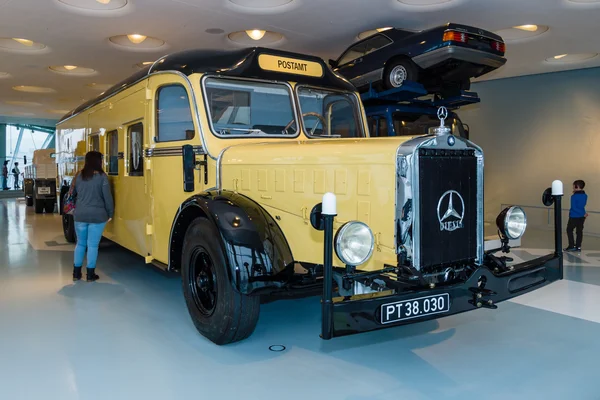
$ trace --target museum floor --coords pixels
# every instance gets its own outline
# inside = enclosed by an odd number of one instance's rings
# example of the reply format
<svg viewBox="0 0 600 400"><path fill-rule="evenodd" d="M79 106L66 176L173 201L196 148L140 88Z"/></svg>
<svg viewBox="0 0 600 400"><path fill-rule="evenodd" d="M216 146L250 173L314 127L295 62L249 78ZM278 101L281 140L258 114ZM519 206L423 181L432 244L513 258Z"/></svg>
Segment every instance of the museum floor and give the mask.
<svg viewBox="0 0 600 400"><path fill-rule="evenodd" d="M597 380L600 349L600 245L598 239L586 239L588 251L566 257L566 279L538 291L501 304L498 310L481 310L437 320L326 341L319 339L319 298L275 302L263 305L257 329L247 341L223 347L215 346L198 334L187 314L178 277L163 274L119 246L108 244L101 247L98 266L101 281L95 283L71 282L72 246L64 243L58 215L36 215L20 201L0 200L0 399L88 400L147 399L287 399L384 400L399 399L598 399ZM540 248L517 251L521 259L544 253ZM271 352L270 345L285 345L285 351Z"/></svg>

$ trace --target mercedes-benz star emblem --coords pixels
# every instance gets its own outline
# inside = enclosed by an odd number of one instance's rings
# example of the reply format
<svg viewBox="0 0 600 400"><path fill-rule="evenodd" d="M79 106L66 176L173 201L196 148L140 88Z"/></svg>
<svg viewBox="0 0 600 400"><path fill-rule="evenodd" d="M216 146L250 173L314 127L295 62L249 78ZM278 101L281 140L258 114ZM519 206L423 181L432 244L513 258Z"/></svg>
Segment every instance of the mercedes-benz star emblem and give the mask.
<svg viewBox="0 0 600 400"><path fill-rule="evenodd" d="M437 213L441 231L454 231L463 227L464 211L465 213L464 201L461 195L456 191L452 190L448 190L439 198L437 209Z"/></svg>
<svg viewBox="0 0 600 400"><path fill-rule="evenodd" d="M437 113L438 119L440 119L442 121L446 120L448 117L448 111L446 107L443 106L439 108Z"/></svg>
<svg viewBox="0 0 600 400"><path fill-rule="evenodd" d="M448 136L447 142L449 146L454 146L455 142L455 140L454 136Z"/></svg>

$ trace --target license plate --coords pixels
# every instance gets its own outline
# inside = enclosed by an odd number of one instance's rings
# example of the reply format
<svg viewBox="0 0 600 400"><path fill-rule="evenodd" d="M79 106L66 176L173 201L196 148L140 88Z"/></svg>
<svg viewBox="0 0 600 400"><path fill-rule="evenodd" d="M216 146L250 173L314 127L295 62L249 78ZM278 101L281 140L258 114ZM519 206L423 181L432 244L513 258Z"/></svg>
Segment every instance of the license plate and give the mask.
<svg viewBox="0 0 600 400"><path fill-rule="evenodd" d="M450 296L446 293L428 296L381 305L381 323L385 324L432 315L450 311Z"/></svg>
<svg viewBox="0 0 600 400"><path fill-rule="evenodd" d="M38 194L51 194L51 188L49 187L39 187L38 190Z"/></svg>

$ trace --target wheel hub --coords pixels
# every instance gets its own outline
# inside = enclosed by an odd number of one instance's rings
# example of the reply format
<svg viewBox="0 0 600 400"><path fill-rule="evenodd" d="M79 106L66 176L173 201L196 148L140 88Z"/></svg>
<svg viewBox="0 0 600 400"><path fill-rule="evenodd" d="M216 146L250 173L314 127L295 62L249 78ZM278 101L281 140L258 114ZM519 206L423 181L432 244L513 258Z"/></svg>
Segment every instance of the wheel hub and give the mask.
<svg viewBox="0 0 600 400"><path fill-rule="evenodd" d="M217 291L216 278L214 274L214 265L210 256L206 250L202 248L198 248L193 254L190 264L190 271L188 283L196 306L201 313L209 317L215 310L217 298Z"/></svg>
<svg viewBox="0 0 600 400"><path fill-rule="evenodd" d="M390 80L391 84L395 87L399 87L403 84L407 77L407 72L405 67L401 65L397 65L399 66L394 67L390 73Z"/></svg>

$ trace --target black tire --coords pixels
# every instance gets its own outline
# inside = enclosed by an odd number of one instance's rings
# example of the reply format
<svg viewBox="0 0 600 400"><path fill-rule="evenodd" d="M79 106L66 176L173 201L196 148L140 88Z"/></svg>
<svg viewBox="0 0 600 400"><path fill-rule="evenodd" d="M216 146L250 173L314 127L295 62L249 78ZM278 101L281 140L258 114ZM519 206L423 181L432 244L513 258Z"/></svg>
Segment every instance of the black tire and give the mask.
<svg viewBox="0 0 600 400"><path fill-rule="evenodd" d="M33 197L28 196L27 198L26 196L26 206L31 207L33 206Z"/></svg>
<svg viewBox="0 0 600 400"><path fill-rule="evenodd" d="M471 83L470 79L467 78L460 83L460 87L461 91L469 91L471 87Z"/></svg>
<svg viewBox="0 0 600 400"><path fill-rule="evenodd" d="M394 88L401 87L404 81L411 81L418 82L419 76L419 72L418 68L410 59L404 58L397 58L399 59L390 60L386 66L384 71L383 82L384 88L388 90Z"/></svg>
<svg viewBox="0 0 600 400"><path fill-rule="evenodd" d="M47 214L54 214L55 202L54 200L44 200L44 209Z"/></svg>
<svg viewBox="0 0 600 400"><path fill-rule="evenodd" d="M68 214L63 214L62 217L63 230L64 236L67 242L71 243L75 243L77 239L76 238L76 234L73 216Z"/></svg>
<svg viewBox="0 0 600 400"><path fill-rule="evenodd" d="M219 235L215 226L205 218L197 218L191 224L185 236L182 253L182 278L183 292L190 315L195 326L202 335L218 345L223 345L242 340L250 336L254 330L258 320L260 308L260 298L256 296L249 296L241 294L234 289L228 275L227 266L224 253L218 239Z"/></svg>
<svg viewBox="0 0 600 400"><path fill-rule="evenodd" d="M34 210L36 214L42 214L44 210L44 202L40 200L38 200L34 195L33 200L33 204Z"/></svg>

